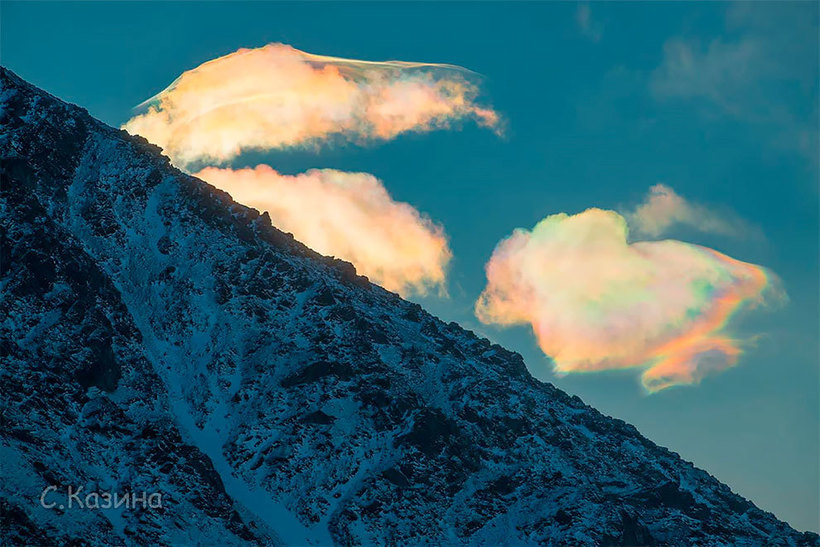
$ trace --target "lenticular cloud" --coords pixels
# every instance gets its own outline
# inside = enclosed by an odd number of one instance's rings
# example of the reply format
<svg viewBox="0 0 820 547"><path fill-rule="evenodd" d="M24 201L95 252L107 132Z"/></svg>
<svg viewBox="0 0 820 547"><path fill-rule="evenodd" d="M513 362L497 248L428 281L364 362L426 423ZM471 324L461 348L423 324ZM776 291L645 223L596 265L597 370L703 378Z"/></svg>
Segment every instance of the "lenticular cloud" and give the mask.
<svg viewBox="0 0 820 547"><path fill-rule="evenodd" d="M738 310L783 298L772 275L763 268L736 260L709 248L672 240L628 243L626 220L616 212L590 209L576 215L556 214L543 219L530 231L520 229L499 243L486 267L488 283L476 304L476 313L481 322L505 325L531 324L542 350L553 359L557 373L586 372L637 367L643 369L641 380L650 393L673 385L698 383L704 376L732 367L740 356L743 342L728 334L728 322Z"/></svg>
<svg viewBox="0 0 820 547"><path fill-rule="evenodd" d="M394 201L379 180L370 174L344 172L331 169L316 169L294 176L280 174L268 166L261 165L253 169L236 169L206 168L195 175L227 191L238 201L269 212L274 225L293 234L298 239L320 253L334 255L352 262L361 273L388 289L404 294L411 292L424 293L431 288L443 289L447 264L451 256L443 230L408 204Z"/></svg>
<svg viewBox="0 0 820 547"><path fill-rule="evenodd" d="M235 157L245 150L312 146L336 138L361 142L390 139L402 133L449 127L455 121L472 119L485 126L499 130L499 117L495 112L476 103L479 91L474 73L452 65L399 62L372 62L313 55L282 44L270 44L260 48L240 50L205 63L184 73L166 89L141 105L147 110L127 122L124 128L160 146L175 163L182 166L198 161L222 163Z"/></svg>

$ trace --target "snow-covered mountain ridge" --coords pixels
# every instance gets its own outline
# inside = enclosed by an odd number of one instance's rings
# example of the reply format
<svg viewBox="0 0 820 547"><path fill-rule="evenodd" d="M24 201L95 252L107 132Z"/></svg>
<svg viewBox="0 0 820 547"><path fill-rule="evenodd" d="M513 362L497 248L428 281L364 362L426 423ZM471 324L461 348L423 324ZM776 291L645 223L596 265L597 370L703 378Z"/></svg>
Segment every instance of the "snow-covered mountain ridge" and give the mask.
<svg viewBox="0 0 820 547"><path fill-rule="evenodd" d="M4 536L10 543L171 544L337 544L820 545L817 535L798 532L734 493L707 473L642 437L632 426L603 415L557 389L530 377L521 357L427 313L357 275L351 264L318 255L272 226L268 216L234 202L227 194L172 167L157 147L93 119L83 109L61 102L3 68L0 72L0 151L2 158L0 277L0 388L2 403L0 511ZM108 509L43 507L40 495L49 484L102 492L161 492L163 506Z"/></svg>

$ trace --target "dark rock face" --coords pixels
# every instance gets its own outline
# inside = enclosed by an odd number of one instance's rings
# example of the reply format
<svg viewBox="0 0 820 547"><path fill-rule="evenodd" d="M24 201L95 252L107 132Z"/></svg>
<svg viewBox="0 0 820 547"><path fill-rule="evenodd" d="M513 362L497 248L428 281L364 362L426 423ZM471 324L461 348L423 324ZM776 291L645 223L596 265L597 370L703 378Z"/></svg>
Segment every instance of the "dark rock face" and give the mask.
<svg viewBox="0 0 820 547"><path fill-rule="evenodd" d="M451 324L445 324L358 276L350 264L318 255L271 226L271 218L233 202L227 194L174 169L155 146L108 127L2 70L0 77L0 149L2 153L0 350L2 403L0 511L4 535L13 543L172 544L299 543L652 545L657 544L819 545L817 535L799 533L735 494L711 476L643 438L632 426L605 416L528 374L521 357ZM39 494L49 485L83 487L88 491L162 493L162 507L58 509L42 507Z"/></svg>

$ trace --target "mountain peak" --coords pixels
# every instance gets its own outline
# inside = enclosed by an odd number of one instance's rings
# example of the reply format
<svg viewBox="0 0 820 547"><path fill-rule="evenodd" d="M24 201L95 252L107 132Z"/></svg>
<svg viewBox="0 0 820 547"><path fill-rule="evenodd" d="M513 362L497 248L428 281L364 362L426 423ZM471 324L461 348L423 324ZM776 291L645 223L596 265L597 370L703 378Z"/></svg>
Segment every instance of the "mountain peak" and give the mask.
<svg viewBox="0 0 820 547"><path fill-rule="evenodd" d="M358 275L351 264L319 255L272 226L268 216L234 202L228 194L174 168L160 150L143 139L109 127L3 70L0 74L0 150L3 160L0 331L4 425L0 506L9 539L25 542L284 544L370 543L527 544L819 544L816 534L800 534L694 466L642 437L634 427L602 414L528 373L521 356L436 318ZM69 487L89 493L159 494L162 506L46 508L42 492L53 484L47 499L59 504Z"/></svg>

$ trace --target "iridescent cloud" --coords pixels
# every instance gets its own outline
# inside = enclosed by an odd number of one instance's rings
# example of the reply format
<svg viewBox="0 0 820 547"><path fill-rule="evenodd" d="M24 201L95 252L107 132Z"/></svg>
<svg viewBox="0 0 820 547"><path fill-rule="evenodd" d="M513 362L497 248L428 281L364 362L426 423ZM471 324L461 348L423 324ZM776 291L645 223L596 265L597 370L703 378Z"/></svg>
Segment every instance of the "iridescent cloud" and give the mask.
<svg viewBox="0 0 820 547"><path fill-rule="evenodd" d="M283 230L293 233L296 238L320 253L335 256L352 262L359 272L388 289L403 294L411 292L424 293L433 287L443 291L446 269L451 254L443 230L408 204L394 201L379 180L370 174L344 172L331 169L311 170L295 176L283 175L264 164L252 169L233 170L210 167L198 172L197 176L227 191L238 201L269 213L274 225Z"/></svg>
<svg viewBox="0 0 820 547"><path fill-rule="evenodd" d="M124 128L160 146L176 165L185 166L197 161L221 163L234 158L244 150L313 146L326 141L340 138L361 142L390 139L401 133L449 127L455 121L474 119L481 125L500 130L499 117L491 108L480 106L476 101L479 91L476 74L457 66L394 61L371 62L307 54L284 44L270 44L257 49L241 49L231 54L212 60L184 73L166 89L141 105L146 111L128 121Z"/></svg>
<svg viewBox="0 0 820 547"><path fill-rule="evenodd" d="M477 74L453 65L393 61L372 62L313 55L282 44L271 44L257 49L242 49L187 71L162 92L140 105L142 112L127 122L124 128L162 147L175 165L195 171L205 165L223 165L246 150L267 150L315 146L341 139L359 143L391 139L402 133L432 131L469 119L500 132L499 115L476 102L479 92ZM387 288L402 293L423 293L434 287L443 292L446 268L451 255L443 230L408 204L395 202L378 179L365 173L346 173L330 169L314 170L295 176L283 176L267 166L241 170L206 168L197 175L232 194L235 200L269 212L275 225L290 232L315 250L352 261L360 272Z"/></svg>
<svg viewBox="0 0 820 547"><path fill-rule="evenodd" d="M652 186L645 200L633 211L625 215L634 234L655 238L663 234L676 225L684 225L704 233L713 233L722 235L761 238L760 231L729 211L718 212L698 204L692 203L676 193L672 188L662 184Z"/></svg>
<svg viewBox="0 0 820 547"><path fill-rule="evenodd" d="M499 243L486 267L488 283L476 304L476 313L481 322L505 325L531 324L542 350L553 359L556 372L563 373L639 368L644 387L651 393L677 384L694 384L708 375L736 365L744 342L729 333L728 324L737 311L786 298L771 273L761 267L739 261L711 249L674 240L629 243L626 219L614 211L589 209L577 215L557 214L543 219L531 231L519 229Z"/></svg>

